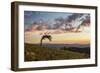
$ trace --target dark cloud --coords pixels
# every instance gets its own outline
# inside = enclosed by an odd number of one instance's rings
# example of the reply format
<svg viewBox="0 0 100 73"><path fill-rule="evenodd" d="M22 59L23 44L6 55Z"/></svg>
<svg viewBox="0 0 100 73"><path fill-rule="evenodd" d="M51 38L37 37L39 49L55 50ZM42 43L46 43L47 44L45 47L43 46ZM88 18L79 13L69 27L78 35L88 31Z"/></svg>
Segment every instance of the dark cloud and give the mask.
<svg viewBox="0 0 100 73"><path fill-rule="evenodd" d="M68 17L67 21L70 22L73 20L75 20L77 18L82 16L83 15L85 14L73 13L72 15L68 16Z"/></svg>

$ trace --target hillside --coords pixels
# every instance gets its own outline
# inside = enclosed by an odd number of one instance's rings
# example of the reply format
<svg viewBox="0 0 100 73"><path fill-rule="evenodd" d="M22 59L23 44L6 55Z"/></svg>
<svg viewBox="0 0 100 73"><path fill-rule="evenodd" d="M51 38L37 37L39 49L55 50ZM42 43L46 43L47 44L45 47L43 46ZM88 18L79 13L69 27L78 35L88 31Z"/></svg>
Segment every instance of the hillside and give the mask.
<svg viewBox="0 0 100 73"><path fill-rule="evenodd" d="M24 57L25 61L43 61L47 60L45 61L50 60L58 60L71 59L80 59L89 58L89 55L85 53L76 52L63 49L57 48L58 49L52 48L50 48L37 45L29 44L25 44L25 59Z"/></svg>

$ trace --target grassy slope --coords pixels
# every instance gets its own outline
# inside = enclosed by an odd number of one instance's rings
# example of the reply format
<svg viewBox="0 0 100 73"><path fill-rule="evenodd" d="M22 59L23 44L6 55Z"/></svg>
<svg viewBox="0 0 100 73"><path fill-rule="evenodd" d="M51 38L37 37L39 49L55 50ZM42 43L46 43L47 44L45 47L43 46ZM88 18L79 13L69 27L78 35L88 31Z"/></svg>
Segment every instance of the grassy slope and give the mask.
<svg viewBox="0 0 100 73"><path fill-rule="evenodd" d="M78 59L89 58L88 54L76 52L66 50L58 49L52 49L54 48L51 49L46 47L40 46L29 44L25 44L25 61L38 61L51 60L56 60L69 59Z"/></svg>

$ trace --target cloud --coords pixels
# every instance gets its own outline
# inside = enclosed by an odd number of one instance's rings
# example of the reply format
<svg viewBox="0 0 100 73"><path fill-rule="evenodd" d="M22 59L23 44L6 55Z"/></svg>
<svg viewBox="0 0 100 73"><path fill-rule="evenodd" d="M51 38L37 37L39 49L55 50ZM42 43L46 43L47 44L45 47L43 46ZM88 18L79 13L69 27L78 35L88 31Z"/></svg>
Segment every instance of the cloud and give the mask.
<svg viewBox="0 0 100 73"><path fill-rule="evenodd" d="M36 21L32 21L34 22L31 24L25 25L25 31L29 31L44 30L49 30L47 29L52 30L63 30L59 32L65 31L63 32L67 31L65 32L70 31L77 30L81 28L81 26L87 27L85 26L90 26L90 15L88 14L74 13L71 15L69 15L69 16L65 18L61 17L56 18L51 21L52 20L48 21L44 20L45 19L40 19Z"/></svg>
<svg viewBox="0 0 100 73"><path fill-rule="evenodd" d="M71 21L76 19L77 18L82 16L84 14L76 13L71 14L73 15L68 16L68 17L67 21L71 22Z"/></svg>

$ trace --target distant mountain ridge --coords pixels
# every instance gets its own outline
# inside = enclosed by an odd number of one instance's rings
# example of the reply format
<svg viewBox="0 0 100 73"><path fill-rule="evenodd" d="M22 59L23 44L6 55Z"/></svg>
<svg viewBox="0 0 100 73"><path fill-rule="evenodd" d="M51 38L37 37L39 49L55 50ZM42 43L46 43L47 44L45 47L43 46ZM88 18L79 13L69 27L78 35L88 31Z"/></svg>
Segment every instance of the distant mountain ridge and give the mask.
<svg viewBox="0 0 100 73"><path fill-rule="evenodd" d="M57 48L70 47L76 47L81 48L90 47L90 44L84 44L86 45L82 44L43 44L43 46L47 46L49 48ZM38 44L37 44L35 45L40 45Z"/></svg>

